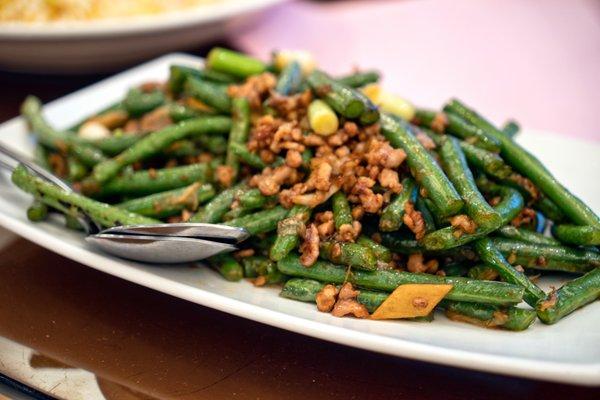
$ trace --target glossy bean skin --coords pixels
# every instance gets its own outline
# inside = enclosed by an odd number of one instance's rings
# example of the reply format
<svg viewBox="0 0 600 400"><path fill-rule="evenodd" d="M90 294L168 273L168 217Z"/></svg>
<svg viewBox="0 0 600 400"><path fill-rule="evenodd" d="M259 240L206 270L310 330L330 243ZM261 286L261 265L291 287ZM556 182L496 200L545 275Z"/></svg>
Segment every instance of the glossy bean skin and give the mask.
<svg viewBox="0 0 600 400"><path fill-rule="evenodd" d="M578 198L571 193L560 183L554 177L538 159L474 111L454 98L445 108L446 111L453 113L463 118L472 124L481 128L489 135L498 140L501 145L501 155L512 167L527 177L547 195L550 199L554 201L569 218L578 225L589 225L600 228L600 218L586 205Z"/></svg>
<svg viewBox="0 0 600 400"><path fill-rule="evenodd" d="M457 214L463 207L464 203L460 196L441 168L414 135L414 130L408 123L400 119L384 113L380 120L382 132L391 145L396 148L401 148L407 153L407 161L410 169L417 182L427 190L428 196L443 216L449 216Z"/></svg>
<svg viewBox="0 0 600 400"><path fill-rule="evenodd" d="M416 284L452 284L453 288L445 298L452 300L479 302L487 304L510 305L519 303L523 296L523 289L515 285L501 282L480 281L457 277L441 277L432 275L401 272L393 270L365 271L355 270L347 277L347 268L324 261L318 261L308 269L301 264L298 256L291 254L278 262L278 269L286 275L311 279L338 284L344 283L347 279L354 284L365 288L390 292L396 289L399 285L411 283Z"/></svg>
<svg viewBox="0 0 600 400"><path fill-rule="evenodd" d="M595 268L586 274L567 283L560 288L554 295L550 294L548 303L544 302L540 302L536 308L538 316L545 324L553 324L574 311L596 300L600 297L600 268Z"/></svg>

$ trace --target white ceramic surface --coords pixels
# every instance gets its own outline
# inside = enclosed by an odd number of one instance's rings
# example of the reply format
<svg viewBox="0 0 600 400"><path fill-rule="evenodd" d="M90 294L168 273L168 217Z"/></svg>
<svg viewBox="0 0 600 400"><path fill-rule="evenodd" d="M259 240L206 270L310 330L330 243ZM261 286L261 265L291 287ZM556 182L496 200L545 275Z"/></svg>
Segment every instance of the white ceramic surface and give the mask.
<svg viewBox="0 0 600 400"><path fill-rule="evenodd" d="M538 322L525 332L518 333L484 329L448 320L440 313L432 323L388 322L337 318L317 311L314 305L279 298L276 288L256 288L247 282L235 283L227 282L210 269L171 266L159 267L128 262L105 255L87 246L81 235L56 224L28 222L25 210L31 198L12 186L6 174L0 174L0 224L31 241L88 266L159 291L229 313L285 329L331 341L378 352L443 364L504 374L585 385L600 385L600 301L573 314L554 326L546 326ZM600 212L600 158L600 145L541 132L526 131L519 136L521 142L544 161L558 178L596 210ZM147 80L165 79L171 63L198 65L202 60L190 56L175 54L162 57L53 102L45 108L48 119L59 128L67 127L86 115L102 108L119 99L128 87ZM33 144L21 119L17 118L0 125L0 141L24 152L31 152ZM566 277L559 276L543 280L542 286L560 285Z"/></svg>
<svg viewBox="0 0 600 400"><path fill-rule="evenodd" d="M248 24L256 22L259 12L284 0L222 0L214 3L174 12L121 19L41 23L0 23L0 68L12 70L45 73L86 73L106 71L173 50L183 50L195 47L224 35L238 33Z"/></svg>

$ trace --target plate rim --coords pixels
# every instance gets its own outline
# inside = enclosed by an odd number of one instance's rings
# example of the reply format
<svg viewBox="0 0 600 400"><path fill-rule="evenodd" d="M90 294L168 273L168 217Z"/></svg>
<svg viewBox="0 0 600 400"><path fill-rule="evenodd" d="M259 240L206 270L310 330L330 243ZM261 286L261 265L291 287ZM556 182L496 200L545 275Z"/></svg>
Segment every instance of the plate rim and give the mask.
<svg viewBox="0 0 600 400"><path fill-rule="evenodd" d="M435 345L415 342L406 339L389 337L345 328L269 309L171 280L149 272L136 269L120 263L118 259L102 255L85 248L79 248L45 233L42 229L10 217L0 214L0 225L22 237L62 256L99 271L160 292L233 315L289 331L348 346L390 355L466 369L482 371L518 377L589 386L600 386L600 363L576 363L533 360L462 350L445 348ZM373 346L373 342L377 342L378 346ZM510 333L518 335L519 331Z"/></svg>
<svg viewBox="0 0 600 400"><path fill-rule="evenodd" d="M125 35L132 35L171 30L178 30L197 25L210 23L237 16L259 11L290 0L229 0L213 4L206 4L180 10L155 14L126 17L79 21L61 21L40 23L6 22L0 23L0 40L42 40L65 39L80 40L84 38L104 38Z"/></svg>
<svg viewBox="0 0 600 400"><path fill-rule="evenodd" d="M381 353L439 364L506 375L572 384L591 386L600 386L600 361L589 363L560 362L519 358L494 354L479 353L475 351L445 348L432 344L420 343L401 338L393 338L371 333L349 329L324 322L312 320L233 299L223 295L180 283L147 271L142 271L121 263L118 259L94 252L87 248L80 248L53 236L37 226L7 215L0 213L0 224L20 236L58 254L92 268L163 293L240 317L252 320L282 329L328 341ZM186 60L193 63L202 62L202 58L182 53L170 53L106 78L98 82L61 97L44 106L48 107L103 86L111 79L159 64L167 64L174 61ZM0 125L0 130L13 129L23 124L22 117L14 117ZM534 133L541 131L527 130Z"/></svg>

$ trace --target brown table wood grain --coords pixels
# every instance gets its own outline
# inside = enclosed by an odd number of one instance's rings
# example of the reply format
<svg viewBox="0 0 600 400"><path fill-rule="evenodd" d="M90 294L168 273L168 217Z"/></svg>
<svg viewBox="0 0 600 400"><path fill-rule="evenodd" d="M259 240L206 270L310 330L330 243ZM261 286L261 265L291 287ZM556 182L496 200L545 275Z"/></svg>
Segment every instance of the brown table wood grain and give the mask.
<svg viewBox="0 0 600 400"><path fill-rule="evenodd" d="M600 398L598 390L512 378L412 361L359 350L306 337L260 324L177 299L110 276L61 257L25 240L19 240L0 252L0 335L32 348L55 362L85 369L95 373L105 396L112 399L345 399L511 399L528 398L545 400L555 398L586 399ZM44 77L0 72L0 121L16 116L20 101L31 92L47 102L102 78L98 76L64 77Z"/></svg>
<svg viewBox="0 0 600 400"><path fill-rule="evenodd" d="M306 337L226 314L147 289L81 265L21 239L0 253L0 335L31 348L58 363L85 369L95 373L105 394L125 390L134 394L131 399L345 399L509 399L527 398L546 399L568 397L573 399L598 398L598 390L512 378L412 361L364 351Z"/></svg>

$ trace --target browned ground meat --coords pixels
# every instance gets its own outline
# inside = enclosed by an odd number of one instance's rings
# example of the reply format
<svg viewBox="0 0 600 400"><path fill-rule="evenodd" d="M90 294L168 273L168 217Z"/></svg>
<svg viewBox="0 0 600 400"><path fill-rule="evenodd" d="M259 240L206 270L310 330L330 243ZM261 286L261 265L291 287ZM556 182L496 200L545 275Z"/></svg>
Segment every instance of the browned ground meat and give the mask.
<svg viewBox="0 0 600 400"><path fill-rule="evenodd" d="M306 227L303 239L304 239L302 244L300 248L301 255L300 260L302 264L307 267L311 266L316 262L319 255L319 248L320 240L317 228L315 224L311 224Z"/></svg>
<svg viewBox="0 0 600 400"><path fill-rule="evenodd" d="M415 234L415 239L419 240L424 237L426 231L426 227L425 222L422 215L419 211L415 210L413 203L409 201L405 203L404 207L405 213L403 216L403 221L406 226Z"/></svg>

